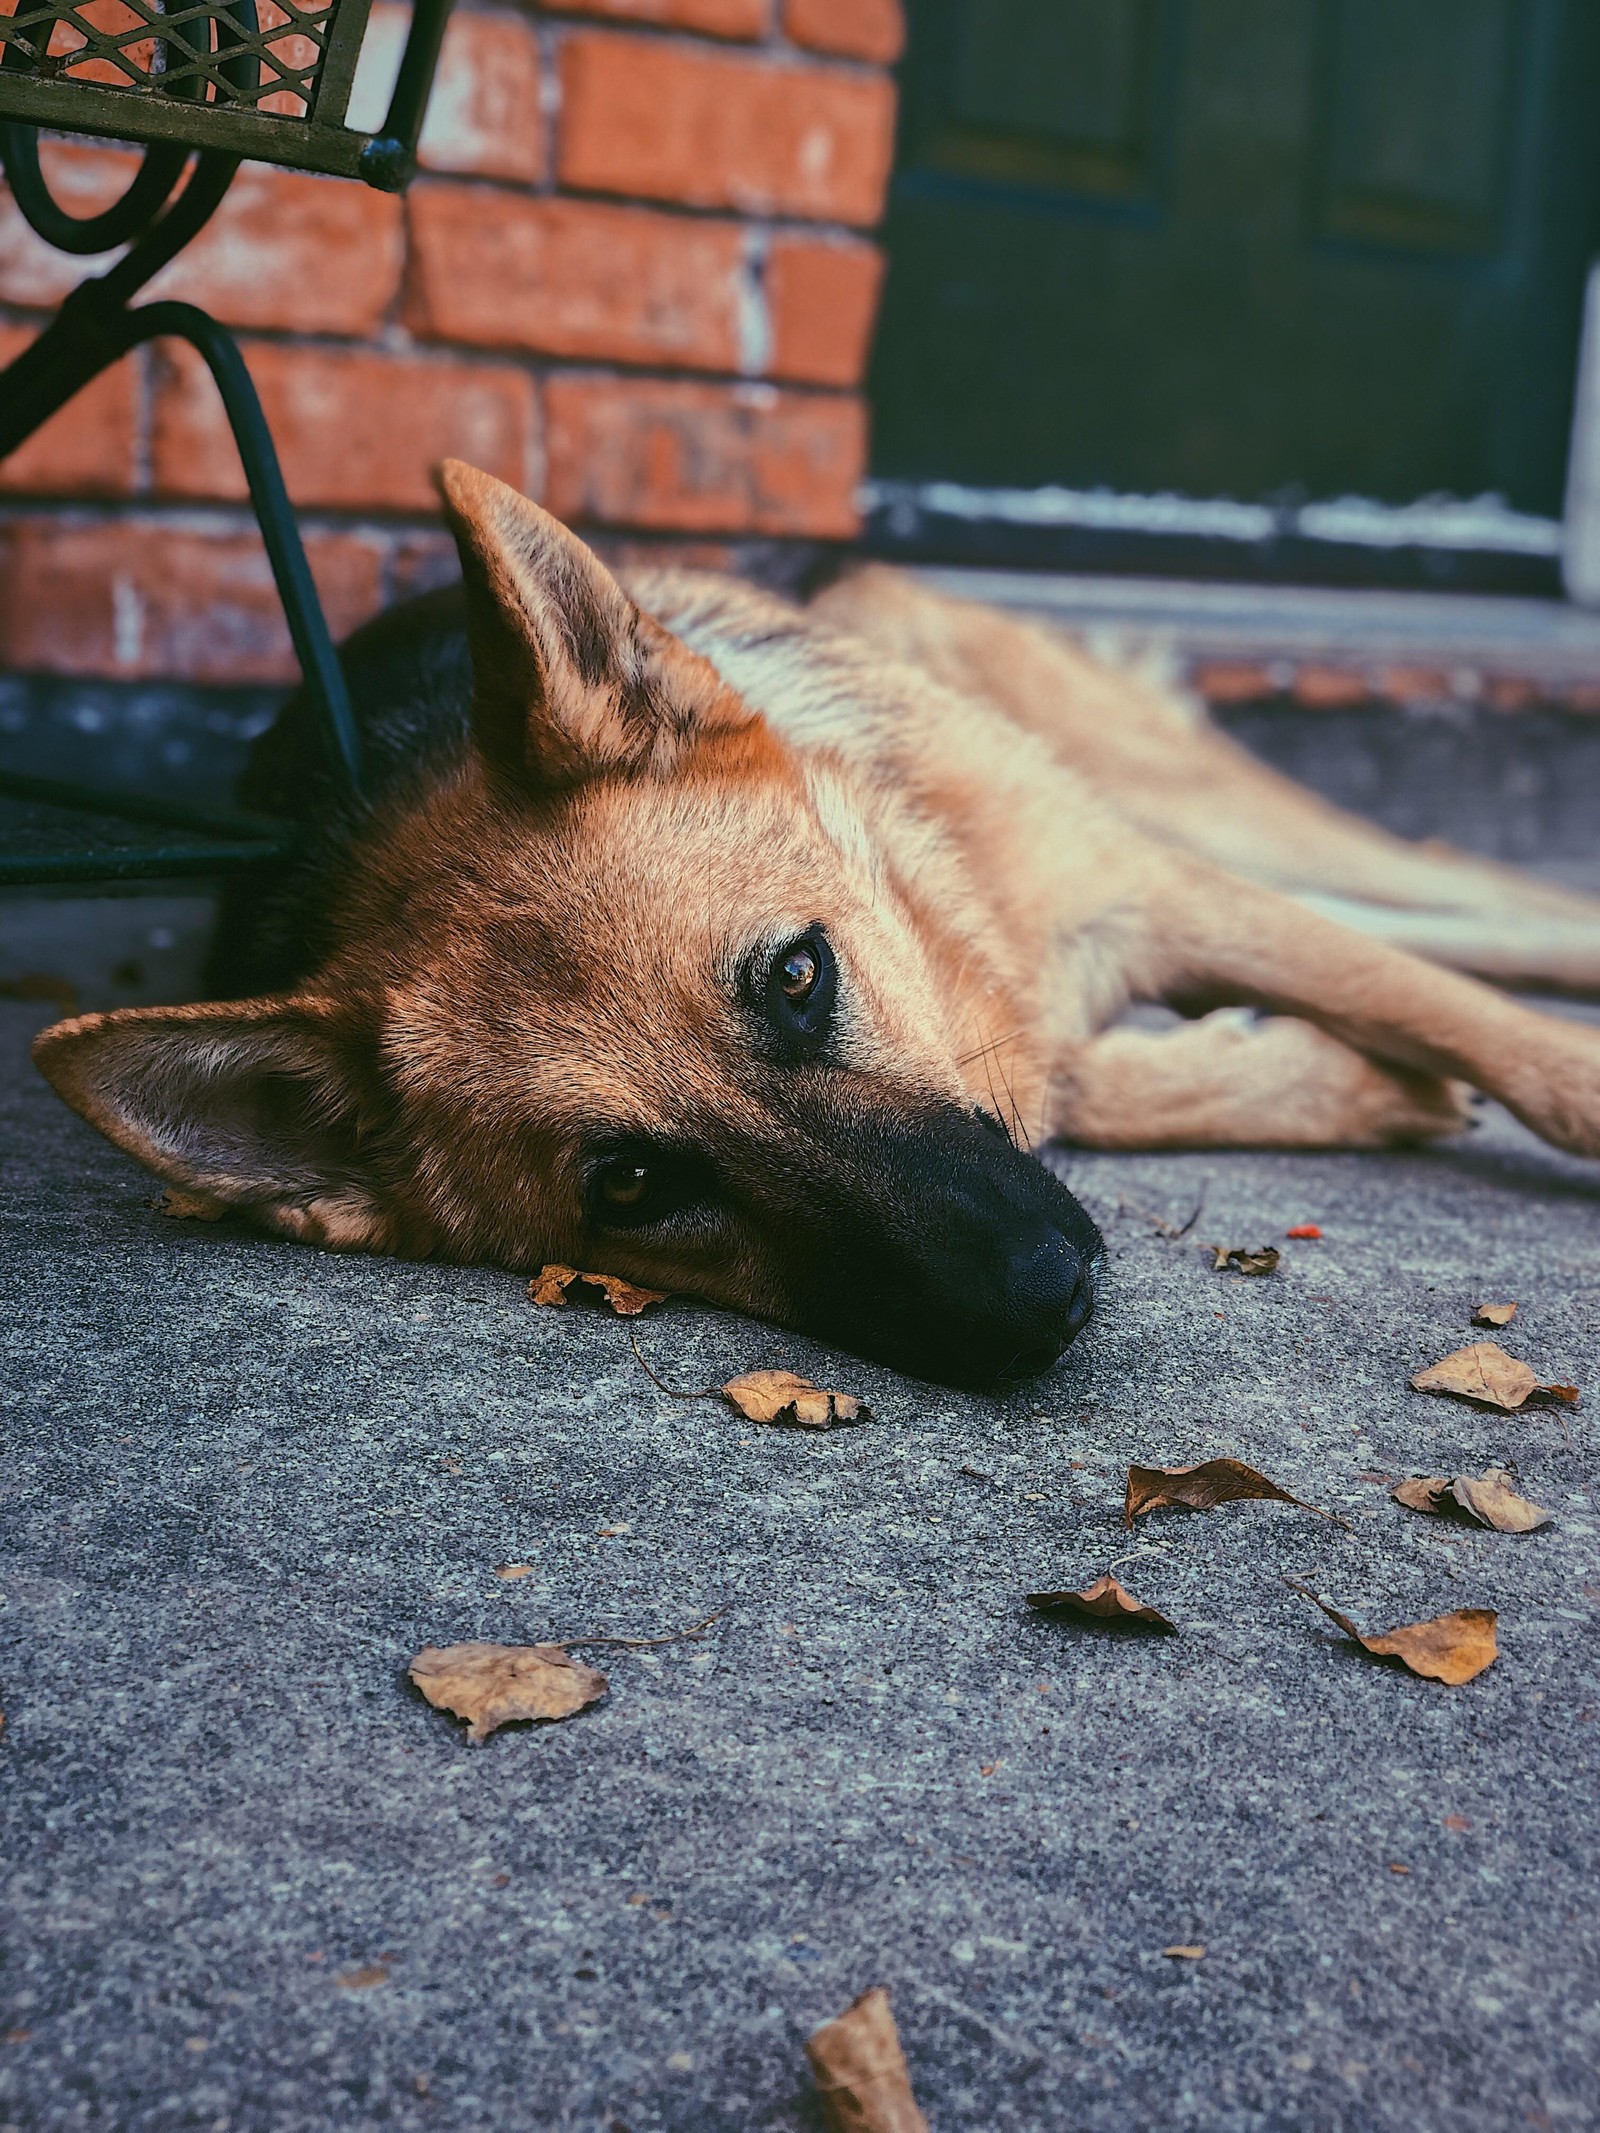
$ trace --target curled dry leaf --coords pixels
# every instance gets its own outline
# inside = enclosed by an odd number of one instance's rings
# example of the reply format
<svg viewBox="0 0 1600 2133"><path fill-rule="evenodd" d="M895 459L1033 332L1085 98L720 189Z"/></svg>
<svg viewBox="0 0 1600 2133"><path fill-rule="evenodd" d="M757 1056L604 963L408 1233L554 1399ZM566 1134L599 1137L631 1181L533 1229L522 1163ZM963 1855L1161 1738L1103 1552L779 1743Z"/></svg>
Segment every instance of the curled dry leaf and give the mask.
<svg viewBox="0 0 1600 2133"><path fill-rule="evenodd" d="M1508 1473L1502 1468L1488 1467L1482 1475L1415 1477L1401 1483L1392 1493L1395 1500L1414 1511L1435 1516L1454 1517L1501 1532L1522 1533L1534 1531L1550 1522L1550 1514L1513 1490Z"/></svg>
<svg viewBox="0 0 1600 2133"><path fill-rule="evenodd" d="M521 1720L553 1721L567 1718L605 1694L608 1684L605 1675L573 1660L561 1645L512 1646L486 1643L465 1643L443 1648L426 1647L409 1665L409 1676L429 1702L469 1722L469 1739L480 1743L503 1724Z"/></svg>
<svg viewBox="0 0 1600 2133"><path fill-rule="evenodd" d="M1362 1634L1350 1618L1321 1599L1308 1587L1293 1580L1285 1580L1338 1626L1349 1637L1375 1657L1395 1660L1416 1675L1460 1686L1485 1671L1497 1658L1496 1615L1492 1610L1466 1609L1373 1635Z"/></svg>
<svg viewBox="0 0 1600 2133"><path fill-rule="evenodd" d="M1277 1500L1325 1516L1333 1517L1284 1490L1253 1467L1231 1458L1216 1458L1194 1466L1168 1469L1131 1465L1128 1470L1123 1517L1124 1526L1131 1529L1136 1519L1150 1510L1174 1505L1204 1511L1238 1500Z"/></svg>
<svg viewBox="0 0 1600 2133"><path fill-rule="evenodd" d="M1519 1409L1532 1398L1576 1404L1580 1395L1575 1385L1542 1382L1528 1364L1509 1355L1497 1342L1481 1341L1450 1353L1436 1364L1415 1373L1410 1380L1412 1388L1422 1392L1448 1394L1509 1412Z"/></svg>
<svg viewBox="0 0 1600 2133"><path fill-rule="evenodd" d="M1189 1960L1193 1961L1202 1959L1206 1953L1206 1944L1175 1944L1164 1948L1161 1952L1164 1957L1171 1959Z"/></svg>
<svg viewBox="0 0 1600 2133"><path fill-rule="evenodd" d="M1176 1625L1161 1612L1140 1602L1109 1572L1081 1590L1037 1592L1025 1594L1028 1606L1039 1612L1142 1629L1161 1634L1177 1634Z"/></svg>
<svg viewBox="0 0 1600 2133"><path fill-rule="evenodd" d="M1263 1246L1258 1248L1228 1247L1218 1244L1206 1244L1200 1248L1214 1254L1214 1271L1227 1271L1250 1276L1266 1276L1272 1274L1279 1264L1281 1255L1275 1246Z"/></svg>
<svg viewBox="0 0 1600 2133"><path fill-rule="evenodd" d="M872 1420L870 1410L856 1396L843 1392L823 1390L798 1375L784 1371L765 1370L748 1373L727 1382L720 1389L723 1397L742 1415L752 1422L821 1429Z"/></svg>
<svg viewBox="0 0 1600 2133"><path fill-rule="evenodd" d="M1473 1310L1472 1323L1479 1326L1494 1328L1503 1328L1516 1316L1519 1307L1516 1302L1503 1303L1481 1303Z"/></svg>
<svg viewBox="0 0 1600 2133"><path fill-rule="evenodd" d="M229 1211L224 1204L204 1195L193 1193L177 1187L169 1187L147 1204L157 1213L172 1219L212 1222L219 1220Z"/></svg>
<svg viewBox="0 0 1600 2133"><path fill-rule="evenodd" d="M559 1307L567 1303L573 1284L582 1284L601 1293L592 1300L608 1305L616 1315L632 1317L665 1300L667 1292L659 1292L638 1286L616 1276L579 1270L553 1262L544 1266L528 1285L528 1296L537 1304Z"/></svg>
<svg viewBox="0 0 1600 2133"><path fill-rule="evenodd" d="M831 2133L928 2133L927 2122L916 2102L886 1990L876 1985L857 1998L840 2016L821 2025L807 2041L806 2048Z"/></svg>
<svg viewBox="0 0 1600 2133"><path fill-rule="evenodd" d="M354 1991L364 1990L386 1983L391 1975L388 1966L382 1963L374 1963L354 1967L336 1975L334 1983L342 1989Z"/></svg>

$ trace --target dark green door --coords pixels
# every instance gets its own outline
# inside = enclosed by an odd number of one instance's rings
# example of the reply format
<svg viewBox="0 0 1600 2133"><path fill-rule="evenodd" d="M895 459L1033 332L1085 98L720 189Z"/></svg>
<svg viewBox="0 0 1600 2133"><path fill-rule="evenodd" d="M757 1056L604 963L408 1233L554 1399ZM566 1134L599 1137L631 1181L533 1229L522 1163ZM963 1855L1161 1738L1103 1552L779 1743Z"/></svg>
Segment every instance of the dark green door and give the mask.
<svg viewBox="0 0 1600 2133"><path fill-rule="evenodd" d="M1600 0L912 0L900 153L888 230L891 266L875 363L875 471L887 477L1253 498L1358 494L1390 502L1498 491L1523 510L1559 515L1585 265L1600 236Z"/></svg>

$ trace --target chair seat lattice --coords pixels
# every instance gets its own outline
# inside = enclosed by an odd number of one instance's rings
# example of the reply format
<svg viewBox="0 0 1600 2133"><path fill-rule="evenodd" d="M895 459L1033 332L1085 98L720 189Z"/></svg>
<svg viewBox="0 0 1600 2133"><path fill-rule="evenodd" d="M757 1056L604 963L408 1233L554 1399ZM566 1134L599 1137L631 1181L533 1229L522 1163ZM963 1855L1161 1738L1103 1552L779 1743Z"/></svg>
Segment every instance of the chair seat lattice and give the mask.
<svg viewBox="0 0 1600 2133"><path fill-rule="evenodd" d="M61 0L0 0L0 46L11 46L28 73L40 80L79 81L165 101L231 106L277 117L310 119L338 0L258 0L254 7L227 0Z"/></svg>

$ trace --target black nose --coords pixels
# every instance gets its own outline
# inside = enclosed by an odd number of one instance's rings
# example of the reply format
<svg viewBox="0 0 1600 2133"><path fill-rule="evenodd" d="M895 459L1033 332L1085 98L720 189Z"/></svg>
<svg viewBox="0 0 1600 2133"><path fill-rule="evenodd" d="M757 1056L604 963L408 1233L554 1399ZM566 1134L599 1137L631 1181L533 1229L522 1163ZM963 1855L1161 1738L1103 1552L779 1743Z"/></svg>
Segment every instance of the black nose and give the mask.
<svg viewBox="0 0 1600 2133"><path fill-rule="evenodd" d="M1063 1232L1052 1225L1042 1225L1010 1252L1002 1285L991 1306L982 1340L989 1367L999 1376L1027 1376L1048 1368L1083 1328L1093 1311L1094 1291L1090 1268Z"/></svg>

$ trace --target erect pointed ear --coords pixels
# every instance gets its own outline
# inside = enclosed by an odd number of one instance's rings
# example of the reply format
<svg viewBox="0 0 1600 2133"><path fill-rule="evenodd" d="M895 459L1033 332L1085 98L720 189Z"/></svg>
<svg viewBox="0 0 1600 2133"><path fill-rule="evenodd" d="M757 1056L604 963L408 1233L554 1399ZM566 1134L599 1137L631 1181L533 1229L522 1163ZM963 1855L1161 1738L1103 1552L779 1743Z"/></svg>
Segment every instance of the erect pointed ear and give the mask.
<svg viewBox="0 0 1600 2133"><path fill-rule="evenodd" d="M698 733L750 724L755 716L712 668L635 605L592 551L565 527L508 485L453 459L439 469L438 484L460 553L466 588L469 642L474 675L474 720L479 747L493 768L556 787L604 772L667 771Z"/></svg>
<svg viewBox="0 0 1600 2133"><path fill-rule="evenodd" d="M288 997L217 1005L127 1009L59 1022L36 1037L32 1056L58 1093L106 1136L211 1210L248 1209L283 1233L342 1248L392 1247L397 1219L382 1181L383 1116L373 1049L330 1003Z"/></svg>

